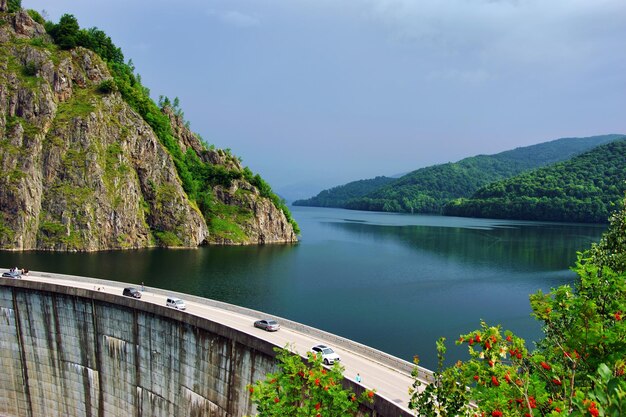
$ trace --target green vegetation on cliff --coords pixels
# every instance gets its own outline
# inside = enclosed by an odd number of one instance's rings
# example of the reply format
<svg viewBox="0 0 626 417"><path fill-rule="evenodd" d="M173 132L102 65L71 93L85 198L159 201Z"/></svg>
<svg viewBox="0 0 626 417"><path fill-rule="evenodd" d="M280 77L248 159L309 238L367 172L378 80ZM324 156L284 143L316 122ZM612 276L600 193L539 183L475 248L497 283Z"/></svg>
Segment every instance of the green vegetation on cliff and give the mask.
<svg viewBox="0 0 626 417"><path fill-rule="evenodd" d="M229 188L233 180L244 179L257 187L261 196L270 199L277 209L282 211L293 228L295 233L299 234L299 229L284 201L275 194L270 187L259 175L255 175L248 169L231 169L204 161L197 153L188 148L184 153L173 133L170 119L164 110L171 105L169 99L160 107L151 99L149 90L141 84L141 78L136 74L132 61L125 63L121 49L115 46L109 37L102 31L97 28L81 29L75 17L69 14L64 14L58 23L45 22L45 29L60 49L67 50L80 46L94 51L106 62L114 80L105 80L97 87L100 94L108 94L114 91L119 91L124 99L150 126L172 157L184 189L190 200L195 203L204 216L209 226L219 237L239 242L244 240L243 232L237 223L241 216L228 209L225 205L214 202L212 189L216 184ZM179 100L174 100L178 116L183 114L177 108ZM225 235L219 235L225 230L230 231ZM167 237L168 242L173 241ZM76 111L81 109L71 108ZM233 158L227 151L229 157Z"/></svg>
<svg viewBox="0 0 626 417"><path fill-rule="evenodd" d="M444 214L458 216L535 220L601 223L605 221L623 196L626 189L626 140L619 140L599 147L566 161L519 175L509 179L492 183L481 188L471 197L452 201L445 207Z"/></svg>
<svg viewBox="0 0 626 417"><path fill-rule="evenodd" d="M489 183L511 177L522 172L565 160L602 144L618 139L624 135L605 135L585 138L565 138L503 152L493 155L482 155L466 158L458 162L436 165L416 170L397 179L386 183L361 195L349 196L346 191L352 189L351 184L359 184L359 181L325 191L310 200L299 201L299 205L307 205L311 202L315 205L363 210L416 213L441 213L444 206L448 201L462 197L469 197L479 188Z"/></svg>

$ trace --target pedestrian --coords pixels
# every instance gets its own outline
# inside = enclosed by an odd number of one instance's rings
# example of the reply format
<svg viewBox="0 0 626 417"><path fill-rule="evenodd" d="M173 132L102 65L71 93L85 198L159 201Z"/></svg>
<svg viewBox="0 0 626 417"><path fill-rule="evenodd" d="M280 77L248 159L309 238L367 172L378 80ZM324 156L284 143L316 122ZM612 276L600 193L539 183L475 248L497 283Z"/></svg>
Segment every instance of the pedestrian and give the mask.
<svg viewBox="0 0 626 417"><path fill-rule="evenodd" d="M142 280L141 285L141 292L144 292L145 290L144 283Z"/></svg>
<svg viewBox="0 0 626 417"><path fill-rule="evenodd" d="M360 384L362 381L362 379L359 373L358 372L355 378L356 382Z"/></svg>

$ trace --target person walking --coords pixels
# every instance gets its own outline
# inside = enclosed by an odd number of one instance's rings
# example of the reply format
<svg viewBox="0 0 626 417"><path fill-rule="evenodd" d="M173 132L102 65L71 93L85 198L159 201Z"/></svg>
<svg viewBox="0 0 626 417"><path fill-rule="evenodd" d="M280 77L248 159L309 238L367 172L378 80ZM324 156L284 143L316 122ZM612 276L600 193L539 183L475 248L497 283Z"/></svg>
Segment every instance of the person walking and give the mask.
<svg viewBox="0 0 626 417"><path fill-rule="evenodd" d="M358 372L355 378L356 382L360 384L362 381L362 379L359 373Z"/></svg>
<svg viewBox="0 0 626 417"><path fill-rule="evenodd" d="M145 290L144 282L142 280L141 285L141 292L144 292Z"/></svg>

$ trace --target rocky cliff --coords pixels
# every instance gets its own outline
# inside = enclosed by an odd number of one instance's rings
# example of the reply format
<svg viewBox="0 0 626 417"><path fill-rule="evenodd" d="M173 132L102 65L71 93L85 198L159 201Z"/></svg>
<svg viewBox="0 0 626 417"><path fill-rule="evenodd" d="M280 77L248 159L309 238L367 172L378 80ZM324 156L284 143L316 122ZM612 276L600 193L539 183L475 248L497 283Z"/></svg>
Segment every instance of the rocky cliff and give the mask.
<svg viewBox="0 0 626 417"><path fill-rule="evenodd" d="M297 241L294 230L282 211L241 175L225 185L216 185L206 191L214 210L202 210L184 191L174 160L152 129L125 101L118 91L101 87L113 78L105 62L94 52L80 47L62 51L51 42L43 26L36 22L25 11L6 13L6 3L0 0L0 247L4 249L79 250L87 251L146 247L159 245L191 247L206 244L253 244ZM228 173L244 171L238 160L226 152L207 148L185 125L182 119L167 107L162 110L169 116L173 134L182 152L192 152L209 167L219 167Z"/></svg>

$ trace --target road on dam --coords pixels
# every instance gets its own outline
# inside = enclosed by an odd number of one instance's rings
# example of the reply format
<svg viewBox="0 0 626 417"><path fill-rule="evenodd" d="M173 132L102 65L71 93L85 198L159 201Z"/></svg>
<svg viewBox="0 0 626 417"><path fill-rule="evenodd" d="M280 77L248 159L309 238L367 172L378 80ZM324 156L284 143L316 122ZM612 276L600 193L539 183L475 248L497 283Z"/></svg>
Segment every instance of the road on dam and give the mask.
<svg viewBox="0 0 626 417"><path fill-rule="evenodd" d="M253 323L257 317L206 305L185 299L187 307L186 313L214 321L272 343L280 347L291 346L301 355L305 356L312 346L322 343L331 346L341 357L341 365L345 368L344 377L354 380L358 372L362 379L361 385L366 388L376 390L377 394L407 411L409 399L408 390L413 381L406 367L399 369L366 356L362 353L350 350L343 346L337 346L331 342L282 326L278 332L268 332L254 327ZM108 281L103 285L81 280L79 276L72 280L46 276L50 274L32 271L28 276L22 276L22 279L99 291L121 296L124 287L129 286L122 283ZM152 303L165 306L167 296L153 292L146 288L140 302ZM269 314L267 318L275 318ZM141 288L134 284L134 288Z"/></svg>

